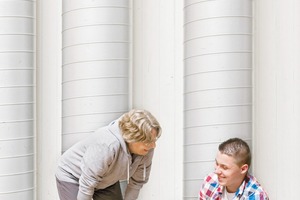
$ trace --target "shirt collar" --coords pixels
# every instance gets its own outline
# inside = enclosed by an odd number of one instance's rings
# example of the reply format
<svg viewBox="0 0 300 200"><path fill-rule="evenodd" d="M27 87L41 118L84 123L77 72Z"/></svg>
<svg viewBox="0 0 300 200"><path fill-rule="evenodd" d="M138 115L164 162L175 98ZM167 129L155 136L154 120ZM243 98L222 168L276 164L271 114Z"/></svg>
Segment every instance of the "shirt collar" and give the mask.
<svg viewBox="0 0 300 200"><path fill-rule="evenodd" d="M235 194L235 197L239 197L240 198L243 194L248 183L249 183L250 179L249 175L247 174L244 180L238 189ZM219 187L217 187L217 193L220 195L218 196L222 196L223 192L224 186L219 185ZM248 192L252 193L250 192L255 192L255 189L253 188L250 189L252 190Z"/></svg>
<svg viewBox="0 0 300 200"><path fill-rule="evenodd" d="M248 174L247 174L244 180L238 189L235 194L235 196L241 197L243 194L247 185L249 182L250 178Z"/></svg>

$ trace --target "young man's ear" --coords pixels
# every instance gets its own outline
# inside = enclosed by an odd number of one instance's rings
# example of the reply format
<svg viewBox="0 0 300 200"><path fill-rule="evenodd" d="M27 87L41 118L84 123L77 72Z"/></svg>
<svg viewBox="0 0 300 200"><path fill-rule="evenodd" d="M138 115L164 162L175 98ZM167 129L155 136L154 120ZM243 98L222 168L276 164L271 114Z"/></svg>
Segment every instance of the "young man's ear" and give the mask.
<svg viewBox="0 0 300 200"><path fill-rule="evenodd" d="M241 170L242 175L243 174L247 173L249 168L248 164L244 164L243 166L242 164Z"/></svg>

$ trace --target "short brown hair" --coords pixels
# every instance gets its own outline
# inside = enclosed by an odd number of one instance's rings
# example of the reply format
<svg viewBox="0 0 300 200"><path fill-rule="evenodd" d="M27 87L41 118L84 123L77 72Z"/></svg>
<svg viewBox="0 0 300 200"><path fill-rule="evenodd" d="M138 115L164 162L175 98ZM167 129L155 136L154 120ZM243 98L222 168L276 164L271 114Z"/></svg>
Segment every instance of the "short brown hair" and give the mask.
<svg viewBox="0 0 300 200"><path fill-rule="evenodd" d="M237 162L236 164L239 166L243 166L241 165L246 164L250 167L251 163L251 154L250 149L247 143L241 139L239 138L232 138L225 141L219 145L219 151L222 153L235 158Z"/></svg>
<svg viewBox="0 0 300 200"><path fill-rule="evenodd" d="M149 111L145 110L142 110L134 109L124 114L121 118L119 122L119 126L121 130L124 140L129 143L134 142L152 142L153 138L151 138L151 132L154 128L157 132L157 137L158 139L161 135L161 129L160 125L156 119Z"/></svg>

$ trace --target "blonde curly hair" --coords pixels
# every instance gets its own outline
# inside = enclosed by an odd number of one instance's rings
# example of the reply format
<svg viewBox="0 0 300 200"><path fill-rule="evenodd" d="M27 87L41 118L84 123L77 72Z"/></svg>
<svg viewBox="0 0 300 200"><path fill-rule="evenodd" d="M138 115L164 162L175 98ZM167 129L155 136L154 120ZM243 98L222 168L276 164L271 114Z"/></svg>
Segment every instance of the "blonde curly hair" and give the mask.
<svg viewBox="0 0 300 200"><path fill-rule="evenodd" d="M119 126L121 130L122 135L125 141L129 143L136 142L143 142L147 143L159 138L161 135L161 129L160 125L153 115L148 111L146 110L142 110L134 109L124 114L121 118L119 122ZM155 129L157 132L157 137L153 139L151 133L152 129Z"/></svg>

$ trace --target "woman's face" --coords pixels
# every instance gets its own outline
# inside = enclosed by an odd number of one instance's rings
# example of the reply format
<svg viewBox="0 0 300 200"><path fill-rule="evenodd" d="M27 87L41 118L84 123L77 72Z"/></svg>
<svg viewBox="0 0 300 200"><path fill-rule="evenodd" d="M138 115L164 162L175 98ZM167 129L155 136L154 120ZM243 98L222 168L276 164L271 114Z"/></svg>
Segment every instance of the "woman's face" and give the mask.
<svg viewBox="0 0 300 200"><path fill-rule="evenodd" d="M144 156L145 155L152 149L156 147L156 145L157 131L154 129L152 129L151 134L151 143L139 142L128 143L128 147L130 152L131 153Z"/></svg>

